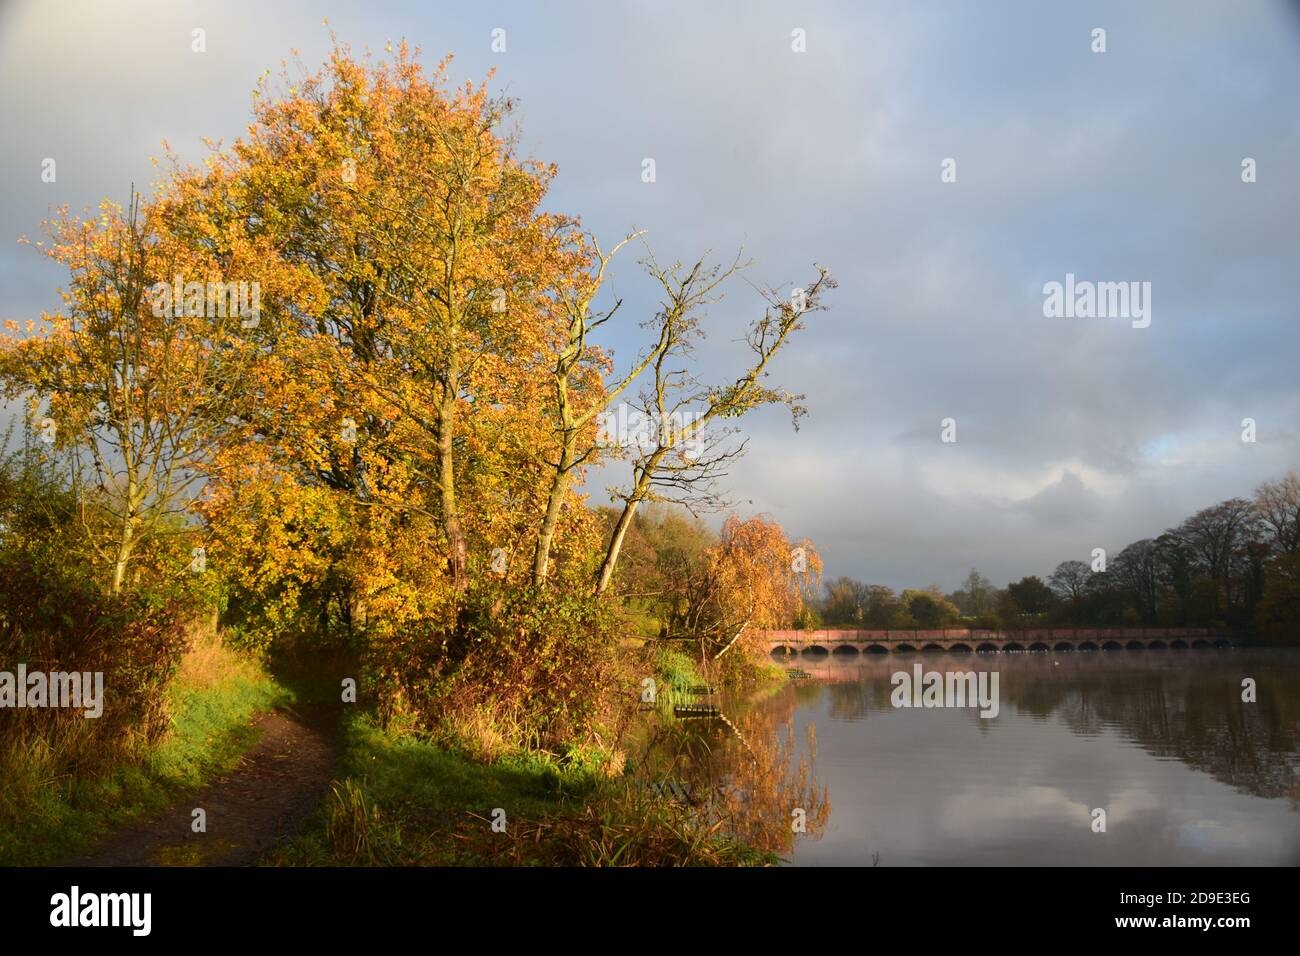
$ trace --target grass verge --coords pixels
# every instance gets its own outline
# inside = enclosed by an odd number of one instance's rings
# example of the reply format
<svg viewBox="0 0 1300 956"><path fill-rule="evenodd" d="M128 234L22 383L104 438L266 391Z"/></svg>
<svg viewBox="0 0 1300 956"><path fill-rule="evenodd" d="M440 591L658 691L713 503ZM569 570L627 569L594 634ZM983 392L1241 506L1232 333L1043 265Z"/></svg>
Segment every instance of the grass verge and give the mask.
<svg viewBox="0 0 1300 956"><path fill-rule="evenodd" d="M306 833L263 862L273 865L421 865L444 866L485 865L765 865L777 859L727 838L686 806L658 799L624 777L606 778L590 760L515 752L488 762L477 762L464 752L429 740L386 733L362 715L347 720L342 771Z"/></svg>
<svg viewBox="0 0 1300 956"><path fill-rule="evenodd" d="M0 755L0 865L52 865L85 853L102 837L148 813L161 810L232 767L240 756L256 742L257 732L249 722L258 713L291 701L294 695L253 662L225 646L217 636L199 635L183 659L167 691L171 728L160 742L117 764L73 774L52 771L58 740L47 740L19 751L11 748ZM85 732L79 726L69 723L68 733Z"/></svg>

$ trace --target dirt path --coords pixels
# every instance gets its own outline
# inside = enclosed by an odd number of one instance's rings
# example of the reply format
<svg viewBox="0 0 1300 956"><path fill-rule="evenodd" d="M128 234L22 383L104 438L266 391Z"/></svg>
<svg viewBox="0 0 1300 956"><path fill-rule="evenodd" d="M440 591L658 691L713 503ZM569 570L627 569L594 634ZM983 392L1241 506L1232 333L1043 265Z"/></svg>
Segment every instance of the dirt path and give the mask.
<svg viewBox="0 0 1300 956"><path fill-rule="evenodd" d="M264 853L296 835L325 792L337 754L332 715L322 712L298 713L282 710L261 715L253 724L262 731L258 743L242 757L236 767L185 802L114 835L88 855L69 864L74 866L249 865ZM206 811L206 833L194 833L192 827L194 808Z"/></svg>

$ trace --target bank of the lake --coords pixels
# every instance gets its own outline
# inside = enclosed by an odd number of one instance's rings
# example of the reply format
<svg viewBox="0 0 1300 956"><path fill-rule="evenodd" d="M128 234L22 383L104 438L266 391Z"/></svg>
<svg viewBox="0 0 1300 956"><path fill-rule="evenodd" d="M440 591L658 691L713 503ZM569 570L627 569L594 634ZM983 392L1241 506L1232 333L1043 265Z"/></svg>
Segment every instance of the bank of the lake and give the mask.
<svg viewBox="0 0 1300 956"><path fill-rule="evenodd" d="M382 728L365 712L349 712L344 719L342 759L327 798L304 834L263 861L266 865L401 865L432 866L495 865L658 865L761 866L781 863L780 855L738 840L690 799L676 799L670 790L649 784L651 779L664 780L662 769L639 764L662 737L675 731L674 705L691 700L705 678L688 654L662 650L652 656L656 692L644 706L636 729L618 750L619 762L611 767L609 749L570 750L561 754L516 749L488 758L454 742ZM774 664L756 671L760 681L747 694L771 692L787 684L785 672Z"/></svg>

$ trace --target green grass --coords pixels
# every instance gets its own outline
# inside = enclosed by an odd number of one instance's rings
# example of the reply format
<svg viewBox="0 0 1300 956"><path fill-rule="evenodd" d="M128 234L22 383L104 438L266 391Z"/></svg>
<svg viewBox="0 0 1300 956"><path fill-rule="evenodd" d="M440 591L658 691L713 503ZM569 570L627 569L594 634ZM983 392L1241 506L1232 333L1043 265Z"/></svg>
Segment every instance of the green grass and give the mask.
<svg viewBox="0 0 1300 956"><path fill-rule="evenodd" d="M0 788L0 865L51 865L87 853L102 837L146 814L166 808L216 776L232 768L240 755L254 744L258 733L248 725L256 714L292 700L292 694L255 665L210 639L200 642L184 660L168 691L172 726L165 738L148 752L84 778L50 774L42 760L8 760Z"/></svg>
<svg viewBox="0 0 1300 956"><path fill-rule="evenodd" d="M384 732L363 715L348 719L344 733L345 757L330 793L305 834L263 861L271 865L452 865L769 864L776 858L724 839L694 821L684 809L647 797L625 779L605 777L590 754L555 755L515 752L490 762L473 761L465 752L427 739ZM493 832L492 823L495 809L505 810L506 833Z"/></svg>
<svg viewBox="0 0 1300 956"><path fill-rule="evenodd" d="M476 814L490 821L494 808L506 808L507 820L544 817L571 800L592 792L598 780L580 758L563 762L539 756L512 753L490 763L476 762L465 753L420 738L386 733L363 716L347 719L344 732L344 757L339 778L306 835L267 862L286 864L442 864L482 862L470 848L459 847L452 833L460 827L473 826Z"/></svg>
<svg viewBox="0 0 1300 956"><path fill-rule="evenodd" d="M694 659L678 650L664 648L657 651L655 659L655 668L661 679L674 691L683 693L693 686L705 683L699 674Z"/></svg>

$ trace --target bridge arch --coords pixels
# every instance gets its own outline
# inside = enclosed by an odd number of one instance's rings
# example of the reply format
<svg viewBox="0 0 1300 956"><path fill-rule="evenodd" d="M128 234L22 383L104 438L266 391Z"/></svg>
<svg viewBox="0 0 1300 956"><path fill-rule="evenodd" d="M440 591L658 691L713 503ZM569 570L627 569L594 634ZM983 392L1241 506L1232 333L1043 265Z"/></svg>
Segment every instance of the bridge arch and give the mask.
<svg viewBox="0 0 1300 956"><path fill-rule="evenodd" d="M874 631L845 629L820 631L767 630L764 644L773 658L787 658L801 654L812 657L833 656L842 659L866 653L965 653L1070 651L1200 649L1232 647L1227 636L1211 634L1208 629L1170 628L1137 628L1125 630L1082 631L1055 639L1048 637L1051 631L1033 628L1016 631L970 628L953 628L940 631ZM1080 640L1079 633L1090 636Z"/></svg>

